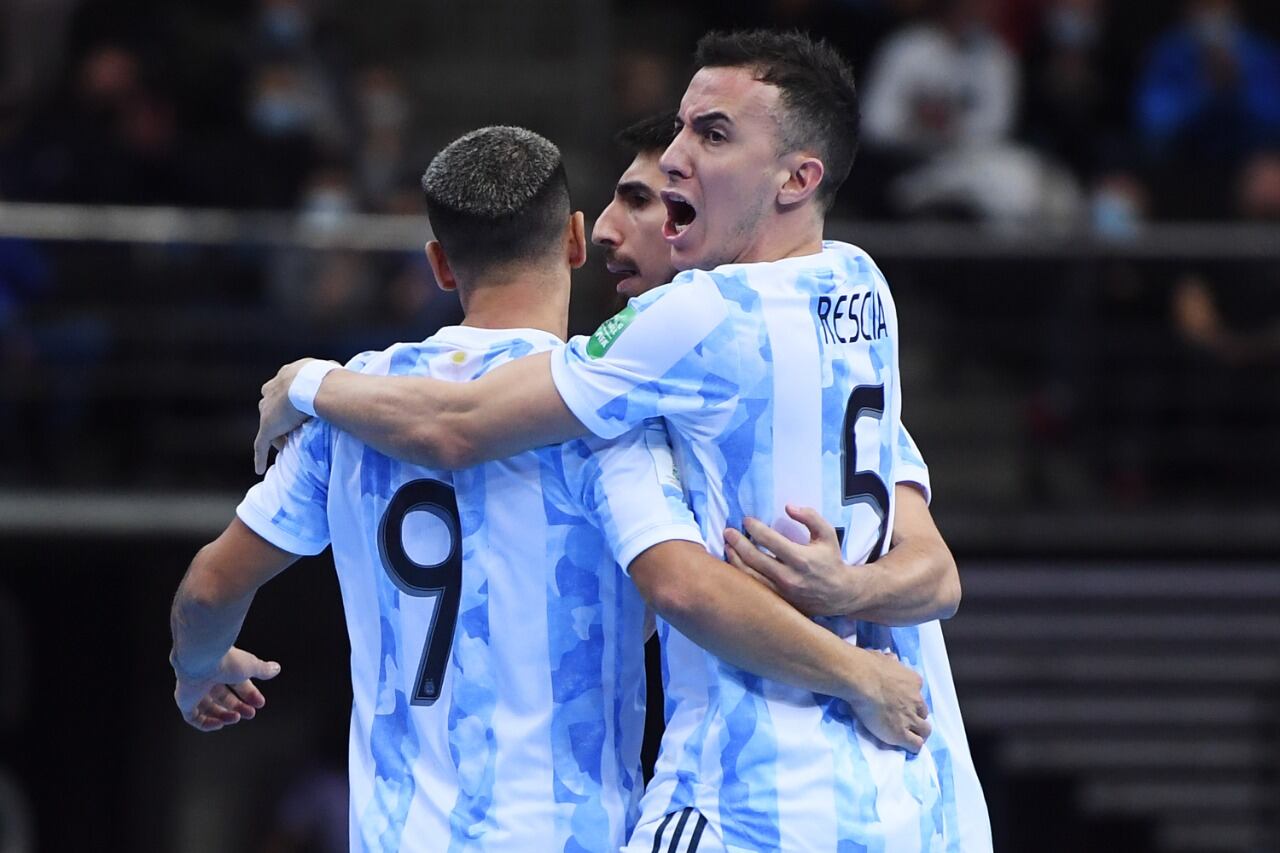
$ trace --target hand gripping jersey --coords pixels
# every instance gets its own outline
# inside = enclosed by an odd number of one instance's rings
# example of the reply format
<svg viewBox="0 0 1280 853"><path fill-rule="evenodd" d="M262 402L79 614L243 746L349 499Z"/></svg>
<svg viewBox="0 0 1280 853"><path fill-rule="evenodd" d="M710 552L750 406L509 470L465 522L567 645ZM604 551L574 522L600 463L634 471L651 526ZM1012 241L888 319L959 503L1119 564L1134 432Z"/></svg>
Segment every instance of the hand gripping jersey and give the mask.
<svg viewBox="0 0 1280 853"><path fill-rule="evenodd" d="M354 702L350 735L351 849L385 851L616 851L636 821L641 787L639 749L643 731L645 607L622 568L647 547L672 538L702 542L684 501L661 423L630 432L610 444L596 439L549 447L450 474L392 460L317 419L292 437L263 482L251 490L237 512L245 523L273 544L297 554L315 554L332 542L349 632ZM543 332L450 327L426 340L359 357L349 367L366 373L423 375L464 382L518 356L561 345Z"/></svg>
<svg viewBox="0 0 1280 853"><path fill-rule="evenodd" d="M646 418L665 417L695 516L715 553L722 553L723 529L751 515L786 528L785 503L815 505L842 532L845 560L856 563L876 558L885 551L894 518L893 483L926 478L922 463L897 462L915 448L901 428L896 313L887 285L868 255L855 247L828 241L817 254L767 263L726 265L709 272L691 271L637 299L588 339L576 339L551 361L556 386L570 409L596 436L617 436ZM723 663L662 624L667 727L655 777L645 795L643 821L692 806L709 818L731 851L946 850L951 828L958 834L954 787L943 769L934 738L918 756L882 745L855 720L845 702L764 680ZM821 621L846 640L895 650L923 675L939 658L923 654L917 628L888 632L840 618Z"/></svg>

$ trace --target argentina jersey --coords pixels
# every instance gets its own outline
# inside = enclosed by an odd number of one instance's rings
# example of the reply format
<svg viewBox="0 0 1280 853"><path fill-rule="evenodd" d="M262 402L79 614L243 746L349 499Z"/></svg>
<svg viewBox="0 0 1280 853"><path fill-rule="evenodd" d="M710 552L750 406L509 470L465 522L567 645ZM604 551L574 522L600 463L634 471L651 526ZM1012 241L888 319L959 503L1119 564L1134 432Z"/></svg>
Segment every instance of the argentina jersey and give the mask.
<svg viewBox="0 0 1280 853"><path fill-rule="evenodd" d="M723 530L749 515L784 525L786 503L815 505L842 533L845 560L857 564L883 554L893 527L893 483L925 479L928 473L900 423L896 311L886 283L870 258L856 247L828 241L817 254L768 263L727 265L709 272L691 271L637 299L589 339L576 339L551 361L556 386L569 408L596 436L617 436L645 418L665 417L692 508L713 553L723 554ZM729 850L831 851L838 850L945 851L948 803L931 741L918 756L883 745L865 730L844 702L758 678L720 662L662 623L667 727L655 777L644 797L644 823L690 806L703 813ZM888 637L848 618L822 621L850 642L873 640L875 648L892 648L927 678L915 628Z"/></svg>
<svg viewBox="0 0 1280 853"><path fill-rule="evenodd" d="M639 753L643 730L645 606L623 570L640 552L663 540L702 540L686 505L662 424L643 426L612 441L573 441L448 474L392 459L314 419L291 437L263 482L253 488L237 511L242 520L270 542L294 553L313 555L332 543L350 638L353 708L349 738L351 850L477 852L522 850L595 851L617 850L638 818L641 788ZM359 357L348 366L364 373L470 380L513 358L562 345L558 339L541 331L449 327L426 340Z"/></svg>

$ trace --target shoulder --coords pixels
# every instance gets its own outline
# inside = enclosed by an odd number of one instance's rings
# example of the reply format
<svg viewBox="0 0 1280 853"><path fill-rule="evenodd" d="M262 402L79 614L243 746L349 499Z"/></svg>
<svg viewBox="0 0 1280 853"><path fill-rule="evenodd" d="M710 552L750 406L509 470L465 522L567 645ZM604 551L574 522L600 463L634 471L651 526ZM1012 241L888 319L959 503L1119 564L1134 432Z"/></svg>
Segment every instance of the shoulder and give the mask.
<svg viewBox="0 0 1280 853"><path fill-rule="evenodd" d="M429 338L425 341L408 343L398 343L382 350L374 350L363 352L355 356L346 363L346 369L356 372L370 374L400 374L418 372L419 367L432 356L441 354L445 349L442 345Z"/></svg>
<svg viewBox="0 0 1280 853"><path fill-rule="evenodd" d="M824 249L829 252L835 268L852 281L864 280L878 284L886 283L884 275L870 254L863 249L855 245L838 241L824 241Z"/></svg>
<svg viewBox="0 0 1280 853"><path fill-rule="evenodd" d="M654 329L659 322L677 329L695 326L702 328L713 326L727 315L726 290L732 288L733 278L717 271L690 270L680 273L671 283L663 285L629 301L628 305L611 322L629 325L631 320L641 317Z"/></svg>

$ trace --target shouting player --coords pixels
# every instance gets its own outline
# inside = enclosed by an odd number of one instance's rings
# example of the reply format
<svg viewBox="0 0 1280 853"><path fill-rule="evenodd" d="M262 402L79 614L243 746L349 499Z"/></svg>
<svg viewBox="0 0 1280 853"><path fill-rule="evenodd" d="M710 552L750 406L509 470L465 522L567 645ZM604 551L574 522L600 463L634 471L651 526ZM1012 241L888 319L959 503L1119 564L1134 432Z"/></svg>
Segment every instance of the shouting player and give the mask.
<svg viewBox="0 0 1280 853"><path fill-rule="evenodd" d="M836 531L813 509L786 510L808 528L811 545L797 545L754 519L745 519L744 529L775 558L732 529L726 531L727 554L735 564L760 578L809 615L850 615L869 622L908 626L921 623L919 656L933 727L928 743L939 769L947 852L974 853L991 849L990 825L982 789L971 757L938 619L951 616L959 600L959 582L954 561L928 510L929 474L924 461L904 426L898 447L892 547L884 557L857 570L848 570L841 558ZM636 123L618 134L618 140L634 157L616 184L614 198L595 222L591 238L605 249L607 270L620 277L617 291L633 298L668 281L676 275L662 230L666 214L660 195L666 181L659 159L675 137L675 113L664 113Z"/></svg>
<svg viewBox="0 0 1280 853"><path fill-rule="evenodd" d="M637 299L588 339L511 363L463 386L416 377L363 376L314 362L296 362L265 386L255 457L261 467L269 443L313 412L395 456L457 468L579 435L618 436L650 417L666 419L700 530L719 554L722 531L754 516L787 527L786 504L811 503L842 529L845 560L857 564L882 555L894 517L895 450L901 435L897 318L889 288L869 256L852 246L821 241L825 213L852 164L857 134L857 98L848 65L827 46L797 34L752 32L708 35L698 44L698 69L681 102L677 137L661 158L667 216L663 229L680 277ZM669 718L655 778L645 794L643 819L628 849L656 848L668 827L699 824L728 850L833 850L845 845L909 851L944 846L947 806L930 749L914 755L881 744L856 725L845 702L754 676L704 651L669 625L662 625ZM895 648L912 666L924 668L916 629L884 629L838 616L823 622L840 637Z"/></svg>
<svg viewBox="0 0 1280 853"><path fill-rule="evenodd" d="M917 676L886 656L847 646L758 584L709 555L685 505L661 424L626 432L613 441L576 441L451 473L396 461L315 419L289 441L263 482L251 490L226 531L196 556L175 597L172 615L177 702L190 724L207 731L253 717L265 701L252 679L273 677L280 668L232 646L256 589L301 556L333 545L350 635L354 703L350 738L351 846L367 850L615 850L636 823L643 707L644 594L666 620L733 663L788 683L844 697L895 742L912 743L928 735ZM465 383L514 358L560 346L566 331L570 272L586 258L582 216L571 212L561 155L551 143L521 128L486 128L458 139L434 159L423 180L435 240L426 249L440 285L460 292L467 322L418 342L356 357L347 367L366 375L418 375Z"/></svg>

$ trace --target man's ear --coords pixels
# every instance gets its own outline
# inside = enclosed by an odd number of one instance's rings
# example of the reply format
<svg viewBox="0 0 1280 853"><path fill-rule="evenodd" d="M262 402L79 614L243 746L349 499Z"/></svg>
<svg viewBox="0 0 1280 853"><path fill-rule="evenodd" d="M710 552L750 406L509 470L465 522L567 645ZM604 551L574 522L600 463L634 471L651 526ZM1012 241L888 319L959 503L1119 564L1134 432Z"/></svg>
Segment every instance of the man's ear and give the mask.
<svg viewBox="0 0 1280 853"><path fill-rule="evenodd" d="M813 155L798 152L790 156L790 169L785 181L779 190L777 198L779 204L788 207L802 203L816 194L825 174L825 167L821 160Z"/></svg>
<svg viewBox="0 0 1280 853"><path fill-rule="evenodd" d="M425 248L427 259L439 288L444 291L449 292L457 289L457 280L441 244L437 240L432 240L427 243Z"/></svg>
<svg viewBox="0 0 1280 853"><path fill-rule="evenodd" d="M587 255L585 229L585 218L582 211L575 211L571 216L567 232L566 247L566 257L571 269L579 269L586 263Z"/></svg>

